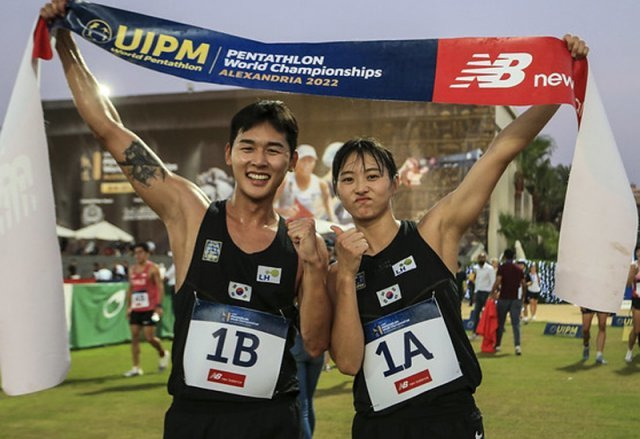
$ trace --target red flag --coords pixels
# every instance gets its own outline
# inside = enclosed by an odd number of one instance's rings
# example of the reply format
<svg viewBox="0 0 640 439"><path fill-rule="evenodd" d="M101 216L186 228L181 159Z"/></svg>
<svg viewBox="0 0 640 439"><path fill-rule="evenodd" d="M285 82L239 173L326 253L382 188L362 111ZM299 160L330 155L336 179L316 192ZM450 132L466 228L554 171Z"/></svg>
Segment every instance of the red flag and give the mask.
<svg viewBox="0 0 640 439"><path fill-rule="evenodd" d="M51 39L49 31L46 22L41 18L39 18L34 34L34 41L32 53L32 58L40 58L45 60L49 60L53 58L53 54L50 41Z"/></svg>

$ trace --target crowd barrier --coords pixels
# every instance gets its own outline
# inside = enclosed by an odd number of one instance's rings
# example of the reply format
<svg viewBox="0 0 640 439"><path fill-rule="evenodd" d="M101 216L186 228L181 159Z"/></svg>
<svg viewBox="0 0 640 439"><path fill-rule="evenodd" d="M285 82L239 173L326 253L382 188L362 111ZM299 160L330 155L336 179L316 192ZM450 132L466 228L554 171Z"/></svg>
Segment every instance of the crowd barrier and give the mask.
<svg viewBox="0 0 640 439"><path fill-rule="evenodd" d="M67 325L69 336L69 344L72 349L86 348L125 342L131 340L129 325L126 315L126 295L129 283L122 282L120 283L87 283L64 284ZM173 331L174 317L171 298L168 292L163 299L163 317L157 325L157 336L164 338L173 338ZM165 291L169 291L166 284Z"/></svg>

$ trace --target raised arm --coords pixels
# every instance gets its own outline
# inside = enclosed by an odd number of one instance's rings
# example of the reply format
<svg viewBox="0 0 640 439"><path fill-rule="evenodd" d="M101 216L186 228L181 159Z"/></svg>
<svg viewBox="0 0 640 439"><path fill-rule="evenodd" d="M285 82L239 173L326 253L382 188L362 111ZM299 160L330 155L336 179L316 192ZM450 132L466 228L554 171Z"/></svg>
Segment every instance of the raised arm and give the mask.
<svg viewBox="0 0 640 439"><path fill-rule="evenodd" d="M471 169L458 188L445 197L429 211L421 221L419 226L421 234L443 259L450 270L454 271L455 267L460 237L476 220L489 198L498 181L509 164L534 138L538 134L557 111L560 105L543 105L531 107L510 124L495 137L485 153ZM585 58L589 48L577 37L566 35L564 39L568 49L575 58Z"/></svg>
<svg viewBox="0 0 640 439"><path fill-rule="evenodd" d="M176 265L177 286L184 278L192 253L198 226L209 203L207 197L197 186L185 179L170 172L152 150L139 138L124 126L116 110L108 98L100 93L99 84L86 65L68 30L59 29L57 34L56 49L62 63L65 75L77 109L102 146L114 157L136 192L159 216L167 227ZM66 0L55 0L41 8L41 17L49 22L59 17L63 17L66 12Z"/></svg>
<svg viewBox="0 0 640 439"><path fill-rule="evenodd" d="M103 147L112 154L138 195L165 221L171 221L178 213L179 203L184 192L196 194L198 188L190 188L191 184L169 172L156 154L139 138L124 126L116 110L107 97L101 95L98 83L87 67L68 30L59 29L57 36L56 48L60 57L73 98L80 115L87 124Z"/></svg>

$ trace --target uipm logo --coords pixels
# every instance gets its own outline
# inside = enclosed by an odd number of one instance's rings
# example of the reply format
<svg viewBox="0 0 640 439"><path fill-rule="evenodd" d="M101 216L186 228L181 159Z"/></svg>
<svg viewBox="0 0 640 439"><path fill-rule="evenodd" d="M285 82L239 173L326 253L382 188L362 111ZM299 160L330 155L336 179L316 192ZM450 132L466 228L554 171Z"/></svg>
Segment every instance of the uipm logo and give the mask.
<svg viewBox="0 0 640 439"><path fill-rule="evenodd" d="M465 75L456 77L456 83L450 85L450 88L467 88L476 80L479 88L509 88L519 85L525 78L524 70L530 65L533 60L533 56L528 53L502 53L492 62L489 54L472 54L472 60L468 61L467 67L460 72Z"/></svg>

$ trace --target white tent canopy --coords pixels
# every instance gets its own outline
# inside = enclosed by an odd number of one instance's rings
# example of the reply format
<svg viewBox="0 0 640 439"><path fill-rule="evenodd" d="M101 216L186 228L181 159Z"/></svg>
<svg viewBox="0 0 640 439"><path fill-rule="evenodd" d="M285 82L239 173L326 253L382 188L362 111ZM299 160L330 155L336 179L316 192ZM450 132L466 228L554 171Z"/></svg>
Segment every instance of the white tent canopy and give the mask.
<svg viewBox="0 0 640 439"><path fill-rule="evenodd" d="M56 233L58 237L67 238L75 238L75 231L69 229L62 226L56 225Z"/></svg>
<svg viewBox="0 0 640 439"><path fill-rule="evenodd" d="M124 231L112 224L106 221L102 221L75 231L75 239L96 239L110 241L119 241L130 242L134 240L133 236Z"/></svg>

